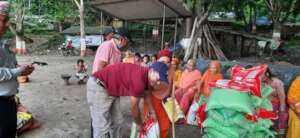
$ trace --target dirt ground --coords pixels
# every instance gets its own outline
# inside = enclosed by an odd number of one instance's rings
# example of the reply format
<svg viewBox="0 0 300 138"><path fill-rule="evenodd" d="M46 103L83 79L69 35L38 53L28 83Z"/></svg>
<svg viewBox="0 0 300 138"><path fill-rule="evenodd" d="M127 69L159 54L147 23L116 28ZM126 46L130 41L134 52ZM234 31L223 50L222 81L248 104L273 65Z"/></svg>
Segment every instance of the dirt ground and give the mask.
<svg viewBox="0 0 300 138"><path fill-rule="evenodd" d="M19 56L18 60L20 64L36 61L44 61L48 63L48 66L36 66L36 69L30 77L31 82L25 84L21 84L19 95L23 104L28 107L36 119L42 123L42 127L26 133L20 136L20 138L90 138L90 122L89 111L86 100L86 85L77 85L76 78L74 77L76 60L80 57L45 56ZM123 98L121 101L122 110L126 120L123 127L124 133L124 137L128 137L130 132L131 122L129 102L128 98ZM189 126L181 126L176 129L177 138L190 137L188 138L199 137L200 131L198 128ZM70 79L71 85L65 86L63 81L60 76L62 74L73 74L72 78ZM90 72L91 68L93 57L91 56L85 58L86 63Z"/></svg>

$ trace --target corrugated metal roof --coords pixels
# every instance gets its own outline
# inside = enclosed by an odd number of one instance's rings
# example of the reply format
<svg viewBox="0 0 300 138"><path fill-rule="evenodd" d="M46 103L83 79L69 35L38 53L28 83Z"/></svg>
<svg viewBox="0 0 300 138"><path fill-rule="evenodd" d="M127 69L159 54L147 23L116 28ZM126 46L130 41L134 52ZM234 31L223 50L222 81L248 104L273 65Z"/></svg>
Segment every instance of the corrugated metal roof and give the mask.
<svg viewBox="0 0 300 138"><path fill-rule="evenodd" d="M191 16L191 12L189 12L183 2L182 1L184 0L92 0L90 3L92 7L107 13L118 18L125 20L146 20L159 19L163 18L163 7L165 4L166 8L166 18L173 18L177 16L180 17L186 17Z"/></svg>

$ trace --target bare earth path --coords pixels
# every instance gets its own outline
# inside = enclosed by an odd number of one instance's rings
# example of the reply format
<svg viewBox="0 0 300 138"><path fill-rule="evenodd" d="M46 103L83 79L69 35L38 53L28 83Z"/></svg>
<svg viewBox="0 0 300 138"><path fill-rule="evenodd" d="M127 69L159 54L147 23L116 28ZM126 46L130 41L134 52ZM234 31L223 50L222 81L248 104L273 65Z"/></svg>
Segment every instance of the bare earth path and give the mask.
<svg viewBox="0 0 300 138"><path fill-rule="evenodd" d="M80 57L43 56L19 56L18 60L20 64L35 61L46 61L49 65L44 67L36 66L35 72L30 77L31 83L21 84L19 95L23 104L28 107L31 112L33 113L34 117L42 123L42 127L38 129L29 132L22 135L21 138L90 138L90 123L89 110L86 101L86 85L77 85L76 80L73 75L71 79L70 78L71 85L65 86L62 79L60 77L61 74L74 74L76 61ZM130 125L131 123L129 103L128 98L123 98L121 104L126 121L124 124L124 133L128 136L130 132ZM200 130L196 128L188 126L184 126L177 129L177 138L194 137L199 137ZM90 72L92 63L93 57L86 57L85 60Z"/></svg>

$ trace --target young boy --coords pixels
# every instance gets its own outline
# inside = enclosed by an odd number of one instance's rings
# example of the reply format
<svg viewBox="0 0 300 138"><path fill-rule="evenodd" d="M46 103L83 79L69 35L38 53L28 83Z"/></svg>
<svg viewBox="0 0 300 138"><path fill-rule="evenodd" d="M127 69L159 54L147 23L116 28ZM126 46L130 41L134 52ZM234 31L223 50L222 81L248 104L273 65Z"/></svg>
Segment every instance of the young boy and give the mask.
<svg viewBox="0 0 300 138"><path fill-rule="evenodd" d="M76 77L79 79L78 84L84 84L87 80L88 79L87 68L84 63L84 60L83 59L79 59L77 60L76 71Z"/></svg>

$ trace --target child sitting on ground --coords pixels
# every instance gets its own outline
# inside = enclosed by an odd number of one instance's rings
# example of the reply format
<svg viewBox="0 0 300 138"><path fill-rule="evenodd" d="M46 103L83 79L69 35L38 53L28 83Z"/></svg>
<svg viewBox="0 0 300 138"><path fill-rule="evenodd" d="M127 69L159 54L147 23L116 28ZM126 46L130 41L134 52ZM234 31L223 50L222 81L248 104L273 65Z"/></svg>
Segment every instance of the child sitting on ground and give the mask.
<svg viewBox="0 0 300 138"><path fill-rule="evenodd" d="M87 80L88 79L87 68L84 63L84 60L83 59L79 59L77 60L76 71L76 77L79 79L78 84L84 84Z"/></svg>

